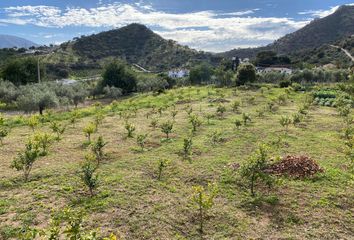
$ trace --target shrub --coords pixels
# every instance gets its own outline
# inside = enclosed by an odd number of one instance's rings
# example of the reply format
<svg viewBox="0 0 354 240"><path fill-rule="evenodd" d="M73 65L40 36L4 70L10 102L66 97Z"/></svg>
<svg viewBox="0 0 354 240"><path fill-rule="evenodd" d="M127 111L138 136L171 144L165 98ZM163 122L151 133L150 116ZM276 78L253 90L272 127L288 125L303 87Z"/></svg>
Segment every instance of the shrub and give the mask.
<svg viewBox="0 0 354 240"><path fill-rule="evenodd" d="M214 118L214 114L208 113L204 116L207 118L207 124L210 125L210 119Z"/></svg>
<svg viewBox="0 0 354 240"><path fill-rule="evenodd" d="M192 154L192 146L193 142L192 138L185 138L183 141L183 155L184 159L190 159L190 157Z"/></svg>
<svg viewBox="0 0 354 240"><path fill-rule="evenodd" d="M158 125L158 120L156 119L152 119L150 123L150 125L153 129L157 129L156 128Z"/></svg>
<svg viewBox="0 0 354 240"><path fill-rule="evenodd" d="M175 119L175 118L178 113L178 111L177 110L173 110L171 111L171 115L173 119L174 121Z"/></svg>
<svg viewBox="0 0 354 240"><path fill-rule="evenodd" d="M231 106L233 112L238 112L239 108L241 104L240 101L234 101Z"/></svg>
<svg viewBox="0 0 354 240"><path fill-rule="evenodd" d="M39 119L38 115L33 115L27 119L27 124L32 130L34 132L36 127L38 126L40 122Z"/></svg>
<svg viewBox="0 0 354 240"><path fill-rule="evenodd" d="M246 113L243 113L242 115L242 119L245 126L247 125L247 122L251 122L251 118L250 114Z"/></svg>
<svg viewBox="0 0 354 240"><path fill-rule="evenodd" d="M3 139L8 136L9 132L9 131L8 129L4 127L0 127L0 142L2 146L3 144Z"/></svg>
<svg viewBox="0 0 354 240"><path fill-rule="evenodd" d="M296 114L293 114L292 118L292 122L294 126L296 126L301 123L302 119L302 116L298 113L294 113Z"/></svg>
<svg viewBox="0 0 354 240"><path fill-rule="evenodd" d="M249 189L252 196L255 196L255 190L254 190L257 182L267 183L265 184L269 186L269 187L272 186L273 180L271 176L266 171L267 167L269 166L268 159L268 153L269 149L268 146L264 145L260 145L257 151L250 157L248 161L241 166L240 170L240 174L242 178L246 179L249 183Z"/></svg>
<svg viewBox="0 0 354 240"><path fill-rule="evenodd" d="M194 133L198 130L196 129L202 125L202 122L197 115L193 114L194 115L190 115L189 120L189 121L192 125L192 132Z"/></svg>
<svg viewBox="0 0 354 240"><path fill-rule="evenodd" d="M124 64L121 62L115 61L106 66L103 75L103 79L99 84L99 85L102 89L107 86L121 89L123 94L132 93L130 92L136 91L137 85L137 80L133 72Z"/></svg>
<svg viewBox="0 0 354 240"><path fill-rule="evenodd" d="M220 104L220 106L219 104L216 111L217 113L220 117L221 118L223 118L224 114L226 111L226 107L224 105Z"/></svg>
<svg viewBox="0 0 354 240"><path fill-rule="evenodd" d="M190 83L193 85L198 85L202 83L206 83L210 81L212 74L212 69L210 65L206 63L203 63L194 67L190 70L190 77L189 75Z"/></svg>
<svg viewBox="0 0 354 240"><path fill-rule="evenodd" d="M234 122L236 129L240 129L240 128L242 125L242 121L238 119L237 118Z"/></svg>
<svg viewBox="0 0 354 240"><path fill-rule="evenodd" d="M166 138L169 139L169 134L172 132L174 124L172 123L174 122L168 121L163 123L162 123L160 127L161 127L161 131L166 134Z"/></svg>
<svg viewBox="0 0 354 240"><path fill-rule="evenodd" d="M38 144L38 146L41 150L40 156L46 156L48 153L48 149L53 141L54 140L52 136L50 134L46 133L45 133L39 132L41 133L37 133L32 137L32 141L36 144Z"/></svg>
<svg viewBox="0 0 354 240"><path fill-rule="evenodd" d="M84 133L87 138L88 143L91 143L91 135L96 132L96 125L94 123L90 123L86 125L83 130Z"/></svg>
<svg viewBox="0 0 354 240"><path fill-rule="evenodd" d="M169 160L163 159L165 160L160 159L159 161L158 159L158 175L157 179L160 181L161 179L163 170L166 169L169 163Z"/></svg>
<svg viewBox="0 0 354 240"><path fill-rule="evenodd" d="M291 118L287 116L281 116L280 120L279 121L280 125L285 128L285 129L287 133L288 129L289 126L292 122Z"/></svg>
<svg viewBox="0 0 354 240"><path fill-rule="evenodd" d="M66 126L63 125L57 122L51 122L50 127L52 130L56 135L56 140L59 141L61 136L65 131L66 130Z"/></svg>
<svg viewBox="0 0 354 240"><path fill-rule="evenodd" d="M133 124L126 122L125 124L125 128L127 132L127 137L129 138L133 138L133 135L136 129L136 128Z"/></svg>
<svg viewBox="0 0 354 240"><path fill-rule="evenodd" d="M252 83L256 81L256 71L254 65L250 64L243 64L238 68L236 82L237 86L244 85L247 83Z"/></svg>
<svg viewBox="0 0 354 240"><path fill-rule="evenodd" d="M211 135L210 136L210 140L213 145L215 145L224 141L223 134L222 132L217 131L213 131Z"/></svg>
<svg viewBox="0 0 354 240"><path fill-rule="evenodd" d="M26 143L26 144L24 152L19 153L16 158L15 158L10 166L18 171L22 171L24 176L24 181L27 182L31 171L33 167L33 165L40 156L41 154L38 144L30 140Z"/></svg>
<svg viewBox="0 0 354 240"><path fill-rule="evenodd" d="M81 167L80 176L81 179L84 184L88 189L91 197L94 195L94 191L98 186L98 175L96 174L97 166L94 162L96 160L94 155L86 155L85 158L85 160Z"/></svg>
<svg viewBox="0 0 354 240"><path fill-rule="evenodd" d="M144 152L145 146L145 145L148 134L139 134L137 137L137 143L140 147L142 152L143 150Z"/></svg>
<svg viewBox="0 0 354 240"><path fill-rule="evenodd" d="M192 202L194 203L197 208L198 212L199 226L199 231L201 235L202 236L204 232L204 223L206 219L208 210L212 208L214 204L214 200L217 195L218 191L217 185L213 184L208 184L208 185L207 189L202 186L197 186L193 187L193 192L191 198Z"/></svg>
<svg viewBox="0 0 354 240"><path fill-rule="evenodd" d="M91 145L91 149L93 153L94 154L97 161L98 166L102 160L103 160L104 156L103 148L107 145L107 142L104 141L102 136L99 136L97 140L92 142Z"/></svg>
<svg viewBox="0 0 354 240"><path fill-rule="evenodd" d="M291 86L291 81L289 79L285 79L279 82L279 87L282 88L289 88L287 87Z"/></svg>

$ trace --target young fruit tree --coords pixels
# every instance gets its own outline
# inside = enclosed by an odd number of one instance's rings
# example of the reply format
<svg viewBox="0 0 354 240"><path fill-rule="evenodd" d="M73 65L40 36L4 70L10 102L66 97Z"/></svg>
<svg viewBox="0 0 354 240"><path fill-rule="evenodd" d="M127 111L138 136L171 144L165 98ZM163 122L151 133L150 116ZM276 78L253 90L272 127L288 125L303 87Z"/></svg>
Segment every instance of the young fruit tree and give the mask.
<svg viewBox="0 0 354 240"><path fill-rule="evenodd" d="M137 143L141 149L142 153L145 149L145 146L146 140L148 136L148 134L139 134L137 137Z"/></svg>
<svg viewBox="0 0 354 240"><path fill-rule="evenodd" d="M169 136L169 135L172 131L173 129L174 123L170 121L169 121L162 123L160 127L162 132L165 134L166 134L166 139L170 139Z"/></svg>
<svg viewBox="0 0 354 240"><path fill-rule="evenodd" d="M12 161L11 168L17 169L15 170L19 171L23 171L24 181L27 182L31 171L33 167L33 165L36 161L41 155L41 151L37 143L34 142L30 140L26 143L25 149L24 151L18 154L16 158Z"/></svg>
<svg viewBox="0 0 354 240"><path fill-rule="evenodd" d="M0 127L0 144L3 145L3 139L8 136L9 132L9 131L8 129L4 127Z"/></svg>
<svg viewBox="0 0 354 240"><path fill-rule="evenodd" d="M127 132L127 137L129 138L133 138L133 135L136 129L136 128L133 124L126 122L125 127L125 128Z"/></svg>
<svg viewBox="0 0 354 240"><path fill-rule="evenodd" d="M192 148L193 142L192 138L185 138L183 144L183 155L184 159L189 159L189 161L192 154Z"/></svg>
<svg viewBox="0 0 354 240"><path fill-rule="evenodd" d="M266 170L269 164L268 161L268 153L269 149L267 145L260 145L259 147L246 163L241 166L240 171L240 175L241 177L249 182L249 189L252 196L255 196L255 188L257 183L264 183L269 187L271 187L273 183L273 179L270 174L266 172Z"/></svg>
<svg viewBox="0 0 354 240"><path fill-rule="evenodd" d="M157 179L160 181L162 176L162 172L166 169L170 162L169 160L163 159L165 160L160 159L159 161L158 159L158 175Z"/></svg>
<svg viewBox="0 0 354 240"><path fill-rule="evenodd" d="M81 167L79 174L81 179L83 183L88 189L91 197L94 195L94 190L97 189L98 185L98 176L96 172L98 168L97 164L94 162L98 160L96 160L94 155L89 154L85 156L85 160Z"/></svg>
<svg viewBox="0 0 354 240"><path fill-rule="evenodd" d="M91 145L91 149L93 154L94 154L97 161L97 165L99 165L103 159L104 157L104 153L103 149L107 144L107 142L105 142L102 136L99 136L97 140L92 142Z"/></svg>
<svg viewBox="0 0 354 240"><path fill-rule="evenodd" d="M38 115L33 115L27 119L27 124L31 129L34 133L36 127L38 126L40 122L39 119Z"/></svg>
<svg viewBox="0 0 354 240"><path fill-rule="evenodd" d="M48 149L52 143L54 139L55 138L51 135L47 133L41 132L37 133L32 137L33 142L37 143L40 149L41 149L40 156L46 156L48 153Z"/></svg>
<svg viewBox="0 0 354 240"><path fill-rule="evenodd" d="M193 114L192 113L189 117L189 121L192 125L192 132L194 133L198 130L196 129L202 125L202 122L197 115Z"/></svg>
<svg viewBox="0 0 354 240"><path fill-rule="evenodd" d="M193 192L191 198L192 202L196 207L198 210L199 228L199 232L202 238L204 231L204 223L206 219L208 211L214 206L214 200L217 195L218 191L216 184L208 184L208 187L206 188L202 186L197 186L193 187Z"/></svg>
<svg viewBox="0 0 354 240"><path fill-rule="evenodd" d="M86 125L83 130L84 133L87 138L88 143L91 143L91 135L96 132L96 125L94 123L90 123Z"/></svg>
<svg viewBox="0 0 354 240"><path fill-rule="evenodd" d="M60 142L61 136L65 131L66 130L66 126L63 125L57 122L51 122L50 129L51 127L52 131L56 134L56 140Z"/></svg>
<svg viewBox="0 0 354 240"><path fill-rule="evenodd" d="M219 106L218 104L217 111L216 109L217 115L221 118L225 117L224 116L225 111L226 113L226 107L224 105L220 104Z"/></svg>
<svg viewBox="0 0 354 240"><path fill-rule="evenodd" d="M243 122L246 127L247 123L247 122L251 122L251 119L250 114L247 113L243 113L242 116Z"/></svg>
<svg viewBox="0 0 354 240"><path fill-rule="evenodd" d="M285 131L288 132L288 130L289 126L292 122L291 118L287 116L281 116L280 120L279 121L280 125L285 128Z"/></svg>

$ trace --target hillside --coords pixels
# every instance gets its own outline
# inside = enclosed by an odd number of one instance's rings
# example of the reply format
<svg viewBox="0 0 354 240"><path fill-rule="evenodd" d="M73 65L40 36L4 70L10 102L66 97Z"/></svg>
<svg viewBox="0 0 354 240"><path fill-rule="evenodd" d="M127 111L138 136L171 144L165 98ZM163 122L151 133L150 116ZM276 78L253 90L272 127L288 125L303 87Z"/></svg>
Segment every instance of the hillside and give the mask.
<svg viewBox="0 0 354 240"><path fill-rule="evenodd" d="M26 39L14 36L8 35L0 35L0 48L11 48L15 47L20 48L28 48L34 46L38 46L38 45Z"/></svg>
<svg viewBox="0 0 354 240"><path fill-rule="evenodd" d="M341 7L334 13L324 18L313 20L310 24L295 32L287 35L267 46L258 48L242 49L237 49L226 52L220 55L229 57L236 56L254 58L258 52L266 50L273 50L280 54L294 55L297 56L310 54L312 51L316 51L316 48L320 48L327 44L334 43L338 41L342 41L354 34L354 6L345 6L347 5Z"/></svg>
<svg viewBox="0 0 354 240"><path fill-rule="evenodd" d="M158 71L165 70L176 67L187 66L191 63L201 61L206 61L215 64L220 60L211 54L197 51L184 46L182 46L171 40L165 40L145 26L140 24L131 24L127 26L117 29L96 34L89 36L85 36L75 40L72 44L72 48L75 54L83 58L89 59L93 61L99 61L108 57L117 57L123 59L132 64L138 64L150 70Z"/></svg>

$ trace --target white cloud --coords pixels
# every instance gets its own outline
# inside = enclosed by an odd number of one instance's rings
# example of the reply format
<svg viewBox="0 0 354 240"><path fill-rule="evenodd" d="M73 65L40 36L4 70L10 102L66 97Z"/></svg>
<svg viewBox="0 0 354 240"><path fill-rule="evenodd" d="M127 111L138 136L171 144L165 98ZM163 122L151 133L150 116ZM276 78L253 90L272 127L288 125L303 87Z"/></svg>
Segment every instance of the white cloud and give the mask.
<svg viewBox="0 0 354 240"><path fill-rule="evenodd" d="M328 16L332 14L336 11L337 11L340 6L341 5L336 5L338 6L331 7L330 9L326 10L321 9L319 10L308 10L300 12L297 14L304 15L309 15L316 18L322 18ZM349 6L354 6L354 3L350 4L345 4Z"/></svg>
<svg viewBox="0 0 354 240"><path fill-rule="evenodd" d="M166 38L175 40L182 44L188 45L194 48L210 51L224 51L233 48L264 45L271 42L276 39L305 25L309 21L296 21L290 18L264 17L259 17L249 16L260 9L255 9L236 12L227 12L221 13L213 11L202 11L190 13L170 13L156 10L150 5L140 2L134 5L117 3L107 4L88 9L79 7L72 7L64 9L60 9L52 6L22 6L5 8L8 18L6 19L0 19L0 23L25 25L26 24L32 24L37 26L61 28L69 26L81 26L97 28L99 27L112 28L120 27L132 23L139 23L144 24L158 31L156 32Z"/></svg>

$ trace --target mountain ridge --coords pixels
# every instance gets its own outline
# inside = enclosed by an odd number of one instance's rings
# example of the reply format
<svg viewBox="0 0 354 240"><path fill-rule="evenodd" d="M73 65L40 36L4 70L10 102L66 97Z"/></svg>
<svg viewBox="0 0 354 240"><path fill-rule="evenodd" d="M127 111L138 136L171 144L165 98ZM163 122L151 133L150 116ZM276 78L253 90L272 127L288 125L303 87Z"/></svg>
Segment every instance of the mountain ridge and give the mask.
<svg viewBox="0 0 354 240"><path fill-rule="evenodd" d="M0 48L11 48L15 47L20 48L28 48L34 46L38 46L38 44L24 38L19 37L11 35L1 34L0 35Z"/></svg>

